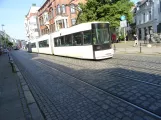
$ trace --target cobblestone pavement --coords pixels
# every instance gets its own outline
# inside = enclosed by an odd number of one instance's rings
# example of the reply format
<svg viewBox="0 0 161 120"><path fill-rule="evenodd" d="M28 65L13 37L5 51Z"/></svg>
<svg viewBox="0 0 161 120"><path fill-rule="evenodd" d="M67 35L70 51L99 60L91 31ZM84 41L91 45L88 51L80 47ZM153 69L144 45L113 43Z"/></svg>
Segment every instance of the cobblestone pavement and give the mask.
<svg viewBox="0 0 161 120"><path fill-rule="evenodd" d="M115 55L113 59L109 59L100 61L92 61L76 59L54 56L39 54L32 53L32 54L22 51L13 51L13 57L26 80L40 108L46 119L61 120L161 120L161 78L160 74L161 64L161 57L153 56L120 55Z"/></svg>

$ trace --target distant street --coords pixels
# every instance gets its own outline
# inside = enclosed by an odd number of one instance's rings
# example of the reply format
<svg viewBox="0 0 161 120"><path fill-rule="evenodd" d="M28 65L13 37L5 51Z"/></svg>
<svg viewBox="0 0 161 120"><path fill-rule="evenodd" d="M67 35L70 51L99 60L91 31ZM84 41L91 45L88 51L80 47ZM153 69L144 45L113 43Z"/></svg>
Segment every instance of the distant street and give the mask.
<svg viewBox="0 0 161 120"><path fill-rule="evenodd" d="M30 53L21 50L17 50L12 52L13 59L19 68L25 78L34 97L39 106L42 113L47 120L161 120L161 56L139 55L134 55L116 54L113 59L108 59L100 61L83 60L63 57L42 54Z"/></svg>

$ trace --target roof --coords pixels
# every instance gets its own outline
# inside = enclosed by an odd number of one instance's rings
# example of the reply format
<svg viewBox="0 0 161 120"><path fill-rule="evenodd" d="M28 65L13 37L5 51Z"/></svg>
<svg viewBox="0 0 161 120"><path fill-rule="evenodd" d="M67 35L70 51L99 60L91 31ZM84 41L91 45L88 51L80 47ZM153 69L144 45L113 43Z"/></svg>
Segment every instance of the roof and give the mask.
<svg viewBox="0 0 161 120"><path fill-rule="evenodd" d="M31 13L37 13L40 7L35 6L31 6L26 16L27 16Z"/></svg>

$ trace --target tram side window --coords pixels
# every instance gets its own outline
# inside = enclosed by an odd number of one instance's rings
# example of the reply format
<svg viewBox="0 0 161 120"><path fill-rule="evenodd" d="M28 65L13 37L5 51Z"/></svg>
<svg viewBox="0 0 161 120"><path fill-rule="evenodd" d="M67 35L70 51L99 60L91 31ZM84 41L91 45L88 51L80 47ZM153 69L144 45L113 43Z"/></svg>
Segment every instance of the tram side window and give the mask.
<svg viewBox="0 0 161 120"><path fill-rule="evenodd" d="M40 49L42 47L49 47L49 45L48 40L42 40L44 41L39 41L39 45Z"/></svg>
<svg viewBox="0 0 161 120"><path fill-rule="evenodd" d="M72 46L72 35L66 35L65 38L65 45L68 46Z"/></svg>
<svg viewBox="0 0 161 120"><path fill-rule="evenodd" d="M58 44L57 38L52 39L54 40L54 45L55 47L59 45Z"/></svg>
<svg viewBox="0 0 161 120"><path fill-rule="evenodd" d="M63 35L62 37L54 38L55 47L64 46L65 46L65 41Z"/></svg>
<svg viewBox="0 0 161 120"><path fill-rule="evenodd" d="M84 43L85 45L89 45L92 44L91 40L92 38L90 29L89 31L85 31L83 32L84 34L83 33Z"/></svg>
<svg viewBox="0 0 161 120"><path fill-rule="evenodd" d="M59 37L60 42L60 46L65 46L65 43L63 35L62 37Z"/></svg>
<svg viewBox="0 0 161 120"><path fill-rule="evenodd" d="M32 48L36 48L36 43L32 43L31 46Z"/></svg>
<svg viewBox="0 0 161 120"><path fill-rule="evenodd" d="M61 42L59 38L54 38L55 47L57 47L61 45Z"/></svg>
<svg viewBox="0 0 161 120"><path fill-rule="evenodd" d="M73 34L73 45L76 46L82 45L83 41L83 36L82 32L77 33Z"/></svg>

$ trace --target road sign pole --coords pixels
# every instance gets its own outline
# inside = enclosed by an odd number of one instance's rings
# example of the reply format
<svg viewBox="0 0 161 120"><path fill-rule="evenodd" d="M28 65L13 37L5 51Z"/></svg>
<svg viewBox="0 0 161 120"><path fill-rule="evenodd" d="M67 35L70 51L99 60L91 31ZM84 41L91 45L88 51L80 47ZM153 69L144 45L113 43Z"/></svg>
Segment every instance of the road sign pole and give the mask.
<svg viewBox="0 0 161 120"><path fill-rule="evenodd" d="M126 44L126 31L124 26L124 40Z"/></svg>

